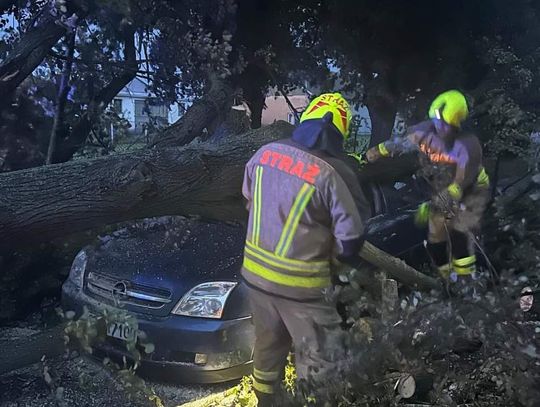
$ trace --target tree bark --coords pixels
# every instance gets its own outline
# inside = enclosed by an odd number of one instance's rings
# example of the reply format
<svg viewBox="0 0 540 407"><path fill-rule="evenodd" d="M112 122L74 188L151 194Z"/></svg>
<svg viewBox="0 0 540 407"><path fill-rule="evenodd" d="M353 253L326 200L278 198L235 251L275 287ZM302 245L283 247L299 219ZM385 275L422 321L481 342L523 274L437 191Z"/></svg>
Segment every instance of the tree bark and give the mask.
<svg viewBox="0 0 540 407"><path fill-rule="evenodd" d="M0 356L0 375L4 374L23 367L39 362L44 357L51 358L59 356L67 350L63 340L64 334L64 325L60 324L54 327L32 335L4 341L0 339L0 347L5 348L10 347L11 352L3 352Z"/></svg>
<svg viewBox="0 0 540 407"><path fill-rule="evenodd" d="M369 98L368 96L367 105L371 121L371 138L369 146L370 147L374 146L382 142L387 140L391 137L397 111L397 102L393 100L387 100L386 98L378 97Z"/></svg>
<svg viewBox="0 0 540 407"><path fill-rule="evenodd" d="M113 156L92 160L83 160L8 173L0 174L0 252L30 246L93 228L128 220L163 215L197 215L201 217L222 220L245 220L246 214L241 189L245 163L260 146L271 141L289 136L293 127L283 121L227 140L222 143L149 150L136 153ZM390 276L403 283L419 289L438 289L440 284L367 242L359 255L372 264L386 271Z"/></svg>
<svg viewBox="0 0 540 407"><path fill-rule="evenodd" d="M56 17L45 11L46 14L38 23L27 32L9 53L8 57L0 64L0 93L2 97L0 100L0 110L10 103L17 88L34 70L43 60L53 45L65 34L66 30L62 25L57 24Z"/></svg>
<svg viewBox="0 0 540 407"><path fill-rule="evenodd" d="M0 14L1 14L13 6L17 4L18 1L16 0L0 0Z"/></svg>
<svg viewBox="0 0 540 407"><path fill-rule="evenodd" d="M246 214L241 193L241 185L245 164L254 151L263 144L289 135L293 126L282 122L215 144L207 143L193 147L153 149L131 154L118 155L91 160L83 160L14 172L0 174L0 250L7 251L62 237L80 231L126 220L162 215L194 215L223 220L236 220L244 218Z"/></svg>
<svg viewBox="0 0 540 407"><path fill-rule="evenodd" d="M366 241L360 253L360 257L375 266L385 271L388 275L406 285L417 288L421 290L429 290L433 289L437 290L441 288L441 286L437 280L417 271L413 268L409 266L403 261L388 254Z"/></svg>
<svg viewBox="0 0 540 407"><path fill-rule="evenodd" d="M69 84L73 63L73 59L75 44L76 33L75 30L69 35L68 51L67 58L64 64L60 80L56 104L56 110L50 137L46 160L46 164L51 164L56 146L56 142L59 129L63 123L64 112L70 87Z"/></svg>
<svg viewBox="0 0 540 407"><path fill-rule="evenodd" d="M251 112L251 128L254 129L260 128L262 124L262 113L264 108L265 102L265 97L264 92L261 91L259 95L255 95L249 99L247 101L249 107Z"/></svg>
<svg viewBox="0 0 540 407"><path fill-rule="evenodd" d="M261 127L262 123L262 114L265 103L266 91L268 87L268 78L267 69L265 69L256 63L251 63L247 67L241 75L240 84L243 90L243 96L251 112L251 128L254 129Z"/></svg>
<svg viewBox="0 0 540 407"><path fill-rule="evenodd" d="M223 121L232 105L233 99L233 91L231 87L225 80L215 77L211 77L209 81L209 90L202 98L197 101L189 109L177 122L155 137L150 144L151 147L163 148L188 144L203 133L204 129L212 126L217 121Z"/></svg>

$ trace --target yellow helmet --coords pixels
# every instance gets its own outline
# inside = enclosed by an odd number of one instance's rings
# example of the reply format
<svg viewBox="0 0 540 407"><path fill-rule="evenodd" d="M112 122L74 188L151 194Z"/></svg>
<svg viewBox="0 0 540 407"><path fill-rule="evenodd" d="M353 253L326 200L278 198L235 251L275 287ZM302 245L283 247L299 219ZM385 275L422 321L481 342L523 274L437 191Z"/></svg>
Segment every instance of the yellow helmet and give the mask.
<svg viewBox="0 0 540 407"><path fill-rule="evenodd" d="M462 122L468 117L468 109L466 100L463 94L456 90L449 90L436 97L434 101L433 101L429 110L429 117L441 119L445 122L455 127L460 127Z"/></svg>
<svg viewBox="0 0 540 407"><path fill-rule="evenodd" d="M311 102L303 113L300 119L300 123L306 120L319 119L323 118L328 112L332 112L332 122L346 140L349 137L350 125L352 118L352 113L348 103L340 93L324 93L312 100Z"/></svg>

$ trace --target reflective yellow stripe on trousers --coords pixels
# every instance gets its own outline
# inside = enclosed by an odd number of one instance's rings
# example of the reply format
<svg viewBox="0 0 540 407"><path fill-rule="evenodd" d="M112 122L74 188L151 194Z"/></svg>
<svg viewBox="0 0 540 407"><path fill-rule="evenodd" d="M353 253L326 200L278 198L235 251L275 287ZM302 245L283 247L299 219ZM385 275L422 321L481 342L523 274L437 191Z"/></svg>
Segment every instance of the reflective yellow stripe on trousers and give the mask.
<svg viewBox="0 0 540 407"><path fill-rule="evenodd" d="M256 170L256 174L253 195L253 209L252 232L252 237L251 241L258 246L259 244L260 231L262 198L262 186L263 166L257 166Z"/></svg>
<svg viewBox="0 0 540 407"><path fill-rule="evenodd" d="M473 273L476 269L476 257L477 256L474 255L467 257L453 260L453 268L457 275L469 275Z"/></svg>

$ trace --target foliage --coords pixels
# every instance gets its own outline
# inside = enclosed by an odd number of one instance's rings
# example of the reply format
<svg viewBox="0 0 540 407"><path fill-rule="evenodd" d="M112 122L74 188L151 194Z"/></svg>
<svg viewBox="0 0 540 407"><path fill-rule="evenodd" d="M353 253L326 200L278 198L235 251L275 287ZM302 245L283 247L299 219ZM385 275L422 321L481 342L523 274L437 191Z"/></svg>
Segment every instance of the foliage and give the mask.
<svg viewBox="0 0 540 407"><path fill-rule="evenodd" d="M125 340L126 350L130 360L123 356L123 364L119 365L108 358L103 359L102 364L111 370L122 387L127 390L130 396L143 395L157 407L164 407L161 399L156 395L154 390L146 385L145 381L136 375L136 371L140 365L143 356L141 352L148 355L154 352L155 348L154 344L148 341L145 333L139 330L136 318L120 308L104 308L100 315L91 314L85 306L83 313L76 319L74 311L67 311L64 315L67 321L65 332L65 343L78 347L83 351L89 354L93 354L93 347L106 339L107 326L112 323L122 324L137 334Z"/></svg>
<svg viewBox="0 0 540 407"><path fill-rule="evenodd" d="M488 230L486 244L493 257L493 261L498 270L502 270L508 275L521 274L525 281L532 280L532 285L539 285L538 272L540 272L540 218L538 212L538 207L540 199L540 174L538 166L539 146L537 142L532 144L529 151L531 160L529 173L516 180L504 188L503 193L497 196L491 211L491 221L487 226Z"/></svg>
<svg viewBox="0 0 540 407"><path fill-rule="evenodd" d="M529 137L536 124L536 115L528 111L520 103L526 94L530 92L534 77L534 70L526 64L517 56L512 47L503 47L500 40L493 41L485 37L477 45L482 60L491 67L491 72L486 76L485 83L479 90L478 95L474 102L473 120L486 144L486 152L488 156L495 157L510 156L526 158L528 151Z"/></svg>

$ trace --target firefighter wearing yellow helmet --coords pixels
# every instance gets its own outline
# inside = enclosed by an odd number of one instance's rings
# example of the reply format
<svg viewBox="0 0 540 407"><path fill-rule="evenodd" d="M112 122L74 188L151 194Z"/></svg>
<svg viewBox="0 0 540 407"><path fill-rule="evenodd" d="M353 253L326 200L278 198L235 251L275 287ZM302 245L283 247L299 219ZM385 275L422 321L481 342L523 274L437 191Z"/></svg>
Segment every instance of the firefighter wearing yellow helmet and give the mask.
<svg viewBox="0 0 540 407"><path fill-rule="evenodd" d="M341 319L334 304L328 302L325 293L332 288L331 264L334 257L345 263L356 265L359 261L358 254L363 243L364 219L368 206L354 173L345 163L346 155L343 150L343 142L348 136L352 114L347 101L338 93L322 94L310 103L290 137L266 145L259 149L246 165L243 186L243 194L247 201L249 217L242 272L251 303L255 334L253 385L261 407L275 405L274 390L282 377L288 353L294 344L296 369L300 383L307 379L308 371L322 375L332 366L325 352L330 350L328 342L339 346L333 349L342 352L340 327ZM321 335L320 326L324 326L326 335Z"/></svg>
<svg viewBox="0 0 540 407"><path fill-rule="evenodd" d="M417 224L428 224L428 250L441 275L451 281L467 281L476 275L476 257L473 243L474 233L478 231L482 215L488 200L489 178L482 164L482 148L477 137L467 132L462 131L461 127L469 112L465 96L457 90L449 90L437 96L431 104L428 114L430 119L408 128L406 137L388 140L368 150L366 156L368 161L372 162L384 157L393 157L409 151L419 151L424 174L433 188L433 196L430 204L424 203L418 209L416 218Z"/></svg>
<svg viewBox="0 0 540 407"><path fill-rule="evenodd" d="M340 93L326 93L328 94L323 94L316 98L311 102L303 113L300 120L301 123L307 120L321 119L328 113L332 113L332 123L342 136L346 139L350 136L350 125L352 118L352 113L348 102L344 99Z"/></svg>

